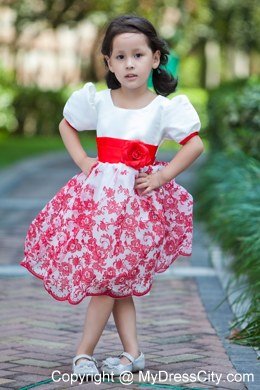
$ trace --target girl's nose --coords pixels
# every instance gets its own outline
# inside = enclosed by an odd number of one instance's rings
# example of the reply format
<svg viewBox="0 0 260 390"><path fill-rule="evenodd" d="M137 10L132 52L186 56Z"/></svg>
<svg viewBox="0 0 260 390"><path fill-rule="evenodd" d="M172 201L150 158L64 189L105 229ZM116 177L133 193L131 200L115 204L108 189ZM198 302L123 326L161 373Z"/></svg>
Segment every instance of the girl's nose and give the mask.
<svg viewBox="0 0 260 390"><path fill-rule="evenodd" d="M126 67L129 68L133 68L133 65L132 58L128 58L126 62Z"/></svg>

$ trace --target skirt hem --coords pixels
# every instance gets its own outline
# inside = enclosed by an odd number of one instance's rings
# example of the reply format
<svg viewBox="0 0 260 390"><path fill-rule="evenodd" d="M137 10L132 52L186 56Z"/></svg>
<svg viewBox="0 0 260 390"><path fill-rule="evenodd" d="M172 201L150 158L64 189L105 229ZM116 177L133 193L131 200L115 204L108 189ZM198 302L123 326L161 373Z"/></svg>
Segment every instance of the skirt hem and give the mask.
<svg viewBox="0 0 260 390"><path fill-rule="evenodd" d="M86 293L81 299L76 302L71 300L69 296L62 298L61 298L57 296L52 292L48 290L45 284L43 282L43 285L45 289L55 300L62 301L69 301L67 302L73 305L76 305L82 302L83 299L89 296L99 296L104 295L119 299L122 298L126 298L132 296L136 296L138 297L146 295L151 289L152 287L152 283L146 291L142 293L132 292L134 293L122 296L119 296L108 292L98 293ZM180 252L174 257L172 261L167 267L161 268L160 268L153 273L155 274L159 274L165 272L172 264L178 257L183 256L187 257L191 256L191 252L190 254ZM38 274L27 264L23 263L24 259L20 264L20 265L28 270L31 274L35 276L41 280L45 280L43 276Z"/></svg>

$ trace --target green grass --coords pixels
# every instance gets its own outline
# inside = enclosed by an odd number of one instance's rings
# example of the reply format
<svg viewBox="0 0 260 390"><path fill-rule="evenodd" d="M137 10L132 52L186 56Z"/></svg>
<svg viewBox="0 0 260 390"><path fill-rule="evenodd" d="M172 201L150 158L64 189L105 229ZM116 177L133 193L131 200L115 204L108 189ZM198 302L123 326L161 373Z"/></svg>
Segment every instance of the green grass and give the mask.
<svg viewBox="0 0 260 390"><path fill-rule="evenodd" d="M54 151L67 151L60 135L48 137L46 136L39 136L28 138L20 136L9 136L8 138L4 138L0 139L0 146L1 150L0 159L0 169L2 169L26 158ZM80 135L81 141L82 139L82 144L86 151L89 149L92 150L95 148L95 139L93 136L85 135Z"/></svg>

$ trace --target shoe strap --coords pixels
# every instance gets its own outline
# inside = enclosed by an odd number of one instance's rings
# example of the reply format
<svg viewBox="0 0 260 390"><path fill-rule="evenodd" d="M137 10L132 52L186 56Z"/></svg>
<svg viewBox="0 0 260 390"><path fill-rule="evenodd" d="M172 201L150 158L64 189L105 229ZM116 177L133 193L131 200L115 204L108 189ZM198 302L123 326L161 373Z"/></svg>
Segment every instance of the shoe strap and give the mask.
<svg viewBox="0 0 260 390"><path fill-rule="evenodd" d="M132 363L133 363L135 359L134 358L133 356L126 352L122 352L120 356L120 357L123 356L127 357Z"/></svg>
<svg viewBox="0 0 260 390"><path fill-rule="evenodd" d="M73 359L74 366L76 364L77 360L81 359L79 358L84 358L94 362L96 365L97 367L97 362L95 358L92 356L85 354L80 354L76 356Z"/></svg>

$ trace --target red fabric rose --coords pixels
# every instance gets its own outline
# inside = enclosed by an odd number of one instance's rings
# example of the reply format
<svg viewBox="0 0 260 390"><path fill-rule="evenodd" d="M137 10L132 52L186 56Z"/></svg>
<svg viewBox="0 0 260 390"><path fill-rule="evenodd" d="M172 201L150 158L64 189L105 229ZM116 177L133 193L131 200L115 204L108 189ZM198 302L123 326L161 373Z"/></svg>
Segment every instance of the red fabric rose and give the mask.
<svg viewBox="0 0 260 390"><path fill-rule="evenodd" d="M139 141L130 141L126 143L126 144L122 149L122 162L127 165L137 169L141 168L152 163L152 159L149 150L145 144L143 142Z"/></svg>

